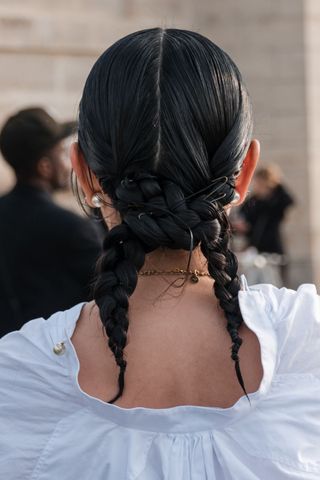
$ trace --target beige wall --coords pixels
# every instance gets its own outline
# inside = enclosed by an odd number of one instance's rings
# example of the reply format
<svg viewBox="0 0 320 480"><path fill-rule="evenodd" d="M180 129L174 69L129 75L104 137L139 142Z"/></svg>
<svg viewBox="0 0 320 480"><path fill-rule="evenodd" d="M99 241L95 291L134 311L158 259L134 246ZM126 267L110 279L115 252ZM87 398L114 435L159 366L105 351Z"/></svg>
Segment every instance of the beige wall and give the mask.
<svg viewBox="0 0 320 480"><path fill-rule="evenodd" d="M273 0L161 0L74 0L67 2L60 0L0 0L0 123L13 110L32 104L43 104L62 119L75 116L85 78L96 57L113 41L131 31L156 25L184 27L195 29L208 36L230 53L238 64L246 80L253 99L256 122L256 134L262 142L262 161L279 163L283 170L286 183L291 187L297 200L297 207L290 216L285 232L293 261L291 275L293 285L320 277L320 220L314 207L317 194L316 176L320 179L317 161L317 151L319 139L317 119L320 99L319 85L320 67L316 65L320 45L320 6L318 0ZM0 192L8 188L12 180L8 170L0 163ZM310 267L312 258L315 268Z"/></svg>
<svg viewBox="0 0 320 480"><path fill-rule="evenodd" d="M311 247L313 271L314 278L317 284L320 285L320 225L319 198L320 187L319 183L320 179L320 158L319 154L320 150L320 64L319 60L320 44L320 2L316 0L307 0L305 3L305 35L306 55L305 59L306 65L306 73L307 85L306 87L308 150L309 198L310 198L310 221Z"/></svg>

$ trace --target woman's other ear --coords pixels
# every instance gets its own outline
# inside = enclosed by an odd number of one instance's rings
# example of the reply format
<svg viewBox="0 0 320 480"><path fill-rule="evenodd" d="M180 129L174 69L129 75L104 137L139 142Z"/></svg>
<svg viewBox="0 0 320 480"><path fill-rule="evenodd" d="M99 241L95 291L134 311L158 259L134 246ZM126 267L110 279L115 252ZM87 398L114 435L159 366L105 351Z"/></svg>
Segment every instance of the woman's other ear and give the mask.
<svg viewBox="0 0 320 480"><path fill-rule="evenodd" d="M72 167L76 175L82 190L89 203L94 193L102 190L97 179L93 173L89 174L89 168L86 162L77 142L73 142L71 146L70 152L70 156Z"/></svg>
<svg viewBox="0 0 320 480"><path fill-rule="evenodd" d="M102 192L99 182L93 172L89 170L89 168L85 160L78 143L76 142L71 145L70 155L72 167L76 175L82 190L85 196L87 205L88 205L92 208L98 208L92 202L92 197L95 193L99 192L99 197L103 200L103 204L100 208L102 215L104 221L110 230L121 222L121 218L119 212L118 213L112 205L110 197L106 194Z"/></svg>
<svg viewBox="0 0 320 480"><path fill-rule="evenodd" d="M254 139L251 143L245 158L239 175L236 180L236 185L235 187L240 196L239 202L237 202L237 205L240 205L245 199L247 195L248 189L255 171L259 159L260 153L260 144L258 140Z"/></svg>

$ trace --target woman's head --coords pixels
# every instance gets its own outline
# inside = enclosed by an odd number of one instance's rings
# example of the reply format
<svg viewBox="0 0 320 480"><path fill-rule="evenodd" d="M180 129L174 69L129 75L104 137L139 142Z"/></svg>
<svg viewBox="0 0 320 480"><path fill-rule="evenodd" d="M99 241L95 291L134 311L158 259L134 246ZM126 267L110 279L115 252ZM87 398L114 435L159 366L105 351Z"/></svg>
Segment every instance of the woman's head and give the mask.
<svg viewBox="0 0 320 480"><path fill-rule="evenodd" d="M173 29L150 29L129 35L115 43L97 60L88 77L80 104L79 125L79 151L73 150L74 166L86 194L95 188L102 192L119 214L120 224L109 231L104 246L105 252L100 261L95 290L95 299L109 338L109 343L120 369L118 394L122 393L126 363L123 356L123 350L126 344L128 298L136 286L137 274L144 262L145 254L161 247L190 250L199 245L208 260L208 269L215 281L215 292L227 317L227 327L233 342L232 357L236 363L238 377L241 382L238 361L238 352L241 342L237 331L242 321L237 298L239 287L236 259L229 249L230 231L225 209L235 197L235 186L243 198L251 177L258 154L257 144L251 144L252 126L251 103L237 67L223 51L209 40L197 33ZM84 161L96 182L90 186L85 174Z"/></svg>
<svg viewBox="0 0 320 480"><path fill-rule="evenodd" d="M207 186L212 179L227 176L230 182L223 188L224 198L223 203L227 204L233 197L234 177L240 169L251 140L252 130L252 115L250 101L238 69L228 56L208 39L194 32L170 29L152 29L131 34L115 43L97 60L88 77L80 106L79 125L79 144L89 167L103 184L111 198L122 178L140 171L152 172L176 182L186 194L191 194Z"/></svg>

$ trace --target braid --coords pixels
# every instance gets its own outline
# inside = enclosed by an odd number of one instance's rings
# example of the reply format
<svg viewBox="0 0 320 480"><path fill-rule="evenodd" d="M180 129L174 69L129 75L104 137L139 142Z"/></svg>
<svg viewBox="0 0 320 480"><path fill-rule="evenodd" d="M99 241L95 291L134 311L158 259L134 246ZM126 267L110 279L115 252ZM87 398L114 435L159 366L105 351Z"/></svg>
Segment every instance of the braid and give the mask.
<svg viewBox="0 0 320 480"><path fill-rule="evenodd" d="M216 216L221 228L218 239L205 239L201 244L201 249L208 261L208 268L210 275L215 279L214 288L215 294L227 318L227 329L232 340L231 357L235 364L235 369L238 381L244 392L247 395L240 368L240 363L238 354L242 341L238 332L243 320L239 305L238 294L241 288L239 279L237 274L238 268L237 258L229 248L231 229L227 214L223 208L216 208Z"/></svg>
<svg viewBox="0 0 320 480"><path fill-rule="evenodd" d="M124 387L124 376L127 364L123 352L127 342L128 318L128 298L133 292L137 283L137 273L141 268L144 263L145 257L145 253L139 241L133 237L128 227L124 224L120 224L108 232L103 244L103 253L98 263L98 273L94 290L94 298L99 309L102 322L108 336L108 344L120 369L118 381L119 390L117 395L109 403L115 402L122 395Z"/></svg>

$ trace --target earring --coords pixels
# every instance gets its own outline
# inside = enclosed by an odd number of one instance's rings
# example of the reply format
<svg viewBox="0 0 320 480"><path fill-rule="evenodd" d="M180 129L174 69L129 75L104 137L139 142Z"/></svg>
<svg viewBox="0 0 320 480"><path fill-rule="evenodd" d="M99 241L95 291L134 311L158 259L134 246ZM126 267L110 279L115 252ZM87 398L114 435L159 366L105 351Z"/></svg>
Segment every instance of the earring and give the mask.
<svg viewBox="0 0 320 480"><path fill-rule="evenodd" d="M103 199L98 195L100 194L96 193L92 196L91 201L95 208L101 208L103 205Z"/></svg>
<svg viewBox="0 0 320 480"><path fill-rule="evenodd" d="M239 192L236 189L234 192L234 197L230 203L232 205L237 205L241 197L240 196Z"/></svg>

